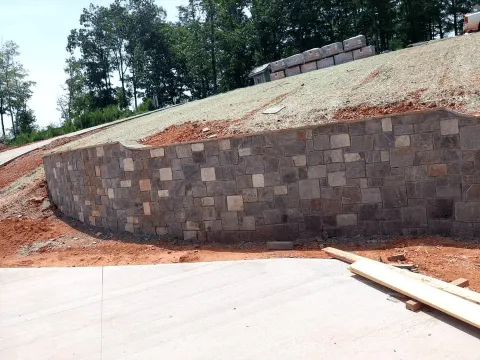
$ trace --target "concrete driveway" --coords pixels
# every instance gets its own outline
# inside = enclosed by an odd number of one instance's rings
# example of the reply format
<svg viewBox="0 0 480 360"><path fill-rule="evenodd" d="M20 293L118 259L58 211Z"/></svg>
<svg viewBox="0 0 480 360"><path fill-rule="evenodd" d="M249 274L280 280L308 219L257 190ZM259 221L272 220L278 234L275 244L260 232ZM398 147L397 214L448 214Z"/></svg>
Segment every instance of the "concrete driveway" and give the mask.
<svg viewBox="0 0 480 360"><path fill-rule="evenodd" d="M269 260L141 266L74 268L0 269L0 359L238 359L478 359L479 333L474 329L435 311L414 313L406 310L403 303L389 301L387 291L353 277L342 262L334 260L294 259L273 259Z"/></svg>

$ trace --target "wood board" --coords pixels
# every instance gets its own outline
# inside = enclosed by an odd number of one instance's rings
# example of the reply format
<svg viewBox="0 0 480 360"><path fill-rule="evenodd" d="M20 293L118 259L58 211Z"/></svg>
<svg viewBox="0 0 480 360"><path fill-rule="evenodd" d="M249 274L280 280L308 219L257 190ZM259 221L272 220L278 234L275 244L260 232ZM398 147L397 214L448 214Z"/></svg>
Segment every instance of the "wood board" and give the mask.
<svg viewBox="0 0 480 360"><path fill-rule="evenodd" d="M369 260L360 260L349 266L349 268L352 272L389 288L456 318L480 329L480 306L471 302L449 293L428 285L410 277L406 276L406 272L399 273L387 265L377 262Z"/></svg>
<svg viewBox="0 0 480 360"><path fill-rule="evenodd" d="M355 262L364 260L383 265L406 276L419 281L438 289L455 295L462 298L470 301L476 304L480 304L480 293L464 288L459 287L441 280L424 275L396 268L390 265L381 263L355 254L337 249L329 247L322 250L333 257L351 264Z"/></svg>

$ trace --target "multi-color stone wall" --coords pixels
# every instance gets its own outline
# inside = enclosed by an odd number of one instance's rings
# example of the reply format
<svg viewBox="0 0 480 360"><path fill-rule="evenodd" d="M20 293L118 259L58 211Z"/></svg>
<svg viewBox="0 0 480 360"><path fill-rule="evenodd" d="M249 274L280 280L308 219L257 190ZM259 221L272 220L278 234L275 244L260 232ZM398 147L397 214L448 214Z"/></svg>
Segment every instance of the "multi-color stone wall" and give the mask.
<svg viewBox="0 0 480 360"><path fill-rule="evenodd" d="M129 147L116 143L55 154L44 158L44 165L51 198L63 213L84 222L113 230L175 236L180 238L219 242L289 240L318 236L329 237L382 234L392 235L429 234L451 235L471 238L480 233L480 119L444 110L434 110L347 123L341 123L154 148L144 147Z"/></svg>

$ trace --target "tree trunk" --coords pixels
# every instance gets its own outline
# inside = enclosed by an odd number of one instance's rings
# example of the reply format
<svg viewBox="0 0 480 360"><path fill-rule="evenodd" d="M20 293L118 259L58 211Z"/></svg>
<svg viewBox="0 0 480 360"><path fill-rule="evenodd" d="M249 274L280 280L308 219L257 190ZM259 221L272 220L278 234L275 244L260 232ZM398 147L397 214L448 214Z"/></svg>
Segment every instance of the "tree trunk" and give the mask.
<svg viewBox="0 0 480 360"><path fill-rule="evenodd" d="M132 81L134 97L134 102L135 110L137 110L137 92L136 81L135 70L135 66L132 65Z"/></svg>
<svg viewBox="0 0 480 360"><path fill-rule="evenodd" d="M455 0L452 0L452 10L454 25L454 32L456 37L458 34L458 32L457 27L458 29L457 22L457 16L456 5Z"/></svg>
<svg viewBox="0 0 480 360"><path fill-rule="evenodd" d="M213 19L214 19L213 2L212 0L209 0L209 8L210 6L209 13L210 22L211 42L211 59L212 65L214 94L218 93L217 92L217 75L216 66L215 45L215 29Z"/></svg>
<svg viewBox="0 0 480 360"><path fill-rule="evenodd" d="M3 98L4 97L0 98L0 119L2 128L3 138L7 137L6 136L4 124L3 113Z"/></svg>
<svg viewBox="0 0 480 360"><path fill-rule="evenodd" d="M12 109L10 108L9 110L12 123L12 132L14 137L16 137L17 133L17 130L15 124L15 120L14 118Z"/></svg>

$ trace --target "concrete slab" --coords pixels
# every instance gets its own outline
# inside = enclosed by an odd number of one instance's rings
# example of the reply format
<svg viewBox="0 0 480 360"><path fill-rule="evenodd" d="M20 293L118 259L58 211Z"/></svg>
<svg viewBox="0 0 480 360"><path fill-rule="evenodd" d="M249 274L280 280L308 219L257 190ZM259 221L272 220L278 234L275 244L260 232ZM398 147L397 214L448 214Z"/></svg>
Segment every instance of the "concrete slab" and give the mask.
<svg viewBox="0 0 480 360"><path fill-rule="evenodd" d="M118 267L54 269L0 269L0 359L7 359L249 359L377 359L431 359L448 358L477 359L477 354L471 351L478 343L480 336L477 330L434 311L414 313L405 310L404 304L387 301L388 291L351 275L344 263L334 260L296 259L273 259L267 260Z"/></svg>

